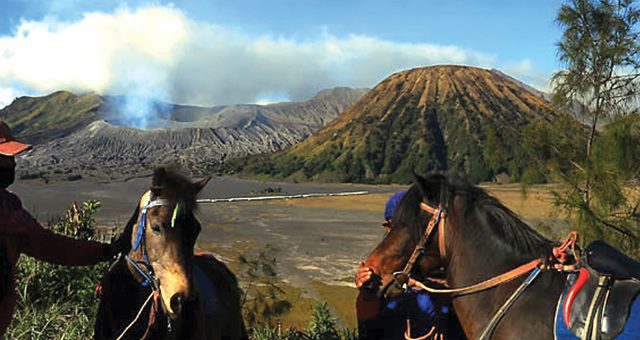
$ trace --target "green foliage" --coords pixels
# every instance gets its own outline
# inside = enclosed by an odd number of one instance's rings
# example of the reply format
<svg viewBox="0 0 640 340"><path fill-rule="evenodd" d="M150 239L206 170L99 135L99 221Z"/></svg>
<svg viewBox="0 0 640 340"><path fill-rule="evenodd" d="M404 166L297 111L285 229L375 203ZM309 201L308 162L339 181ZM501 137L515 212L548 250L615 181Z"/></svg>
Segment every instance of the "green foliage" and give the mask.
<svg viewBox="0 0 640 340"><path fill-rule="evenodd" d="M317 340L326 340L341 339L336 328L336 319L332 315L326 302L320 303L314 306L313 318L306 332L310 335L310 339Z"/></svg>
<svg viewBox="0 0 640 340"><path fill-rule="evenodd" d="M7 339L31 339L35 338L58 339L73 339L90 338L93 333L93 323L98 302L94 296L95 286L109 265L105 263L90 267L67 267L41 262L29 257L22 257L19 262L16 274L17 278L18 304L13 323L7 334ZM94 215L101 203L97 201L88 201L79 207L74 203L69 209L65 217L49 226L54 232L82 239L94 239Z"/></svg>
<svg viewBox="0 0 640 340"><path fill-rule="evenodd" d="M6 335L6 339L66 339L70 340L83 339L90 339L93 335L93 326L95 313L82 306L64 302L65 301L56 301L49 304L44 304L35 308L29 305L26 301L31 299L20 294L18 298L19 303L18 308L15 313L15 318L11 326Z"/></svg>
<svg viewBox="0 0 640 340"><path fill-rule="evenodd" d="M637 116L630 115L636 109L640 84L640 11L631 0L570 0L561 5L557 21L564 30L563 36L558 46L560 60L566 68L554 74L554 100L568 109L580 108L589 126L575 131L565 122L558 122L550 132L532 128L530 144L538 153L538 159L546 159L545 167L549 175L562 184L562 188L554 193L557 205L563 208L569 217L575 218L584 238L587 242L593 239L603 239L610 242L636 257L640 257L638 246L640 235L638 167L640 162L637 151L640 133ZM598 132L599 124L603 119L612 117L621 119L610 124L602 132Z"/></svg>
<svg viewBox="0 0 640 340"><path fill-rule="evenodd" d="M264 248L260 249L256 254L243 254L238 257L238 261L241 267L241 272L239 276L240 282L244 283L243 288L242 304L245 321L249 324L254 324L260 322L273 327L277 317L287 312L292 306L290 302L286 300L285 292L280 286L280 282L277 271L277 263L275 255L277 251L273 246L267 244Z"/></svg>
<svg viewBox="0 0 640 340"><path fill-rule="evenodd" d="M313 317L304 331L293 329L287 329L283 331L279 326L269 326L261 325L251 328L251 340L355 340L357 337L355 330L346 329L339 331L337 327L337 320L332 316L327 303L317 303L313 309Z"/></svg>
<svg viewBox="0 0 640 340"><path fill-rule="evenodd" d="M557 17L557 22L564 30L562 38L558 45L559 60L567 67L554 75L554 99L561 103L573 105L576 100L585 108L586 114L596 121L604 116L619 113L624 114L628 104L633 102L638 89L638 70L640 66L640 60L638 39L640 35L640 12L632 0L571 0L564 3L561 7Z"/></svg>
<svg viewBox="0 0 640 340"><path fill-rule="evenodd" d="M502 141L502 140L493 127L490 126L487 128L486 139L483 146L483 154L488 166L490 167L495 174L505 171L507 151L505 146Z"/></svg>

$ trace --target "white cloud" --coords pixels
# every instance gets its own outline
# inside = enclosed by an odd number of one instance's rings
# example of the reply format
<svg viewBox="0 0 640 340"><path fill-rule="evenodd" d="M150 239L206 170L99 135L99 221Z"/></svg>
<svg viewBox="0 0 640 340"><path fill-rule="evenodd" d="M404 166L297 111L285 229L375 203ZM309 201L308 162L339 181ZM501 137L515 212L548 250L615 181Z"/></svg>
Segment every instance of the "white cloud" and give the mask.
<svg viewBox="0 0 640 340"><path fill-rule="evenodd" d="M503 67L504 72L532 86L541 91L548 92L550 91L549 75L541 70L537 70L530 59L525 59L519 63L509 64Z"/></svg>
<svg viewBox="0 0 640 340"><path fill-rule="evenodd" d="M42 94L61 89L76 91L94 91L105 94L129 94L158 97L174 102L206 105L254 102L274 95L295 100L306 99L322 88L343 85L357 87L371 87L395 71L427 65L448 63L492 67L498 66L497 57L453 46L415 43L401 43L363 35L336 37L323 30L316 38L304 40L268 35L256 37L213 24L190 20L180 10L170 6L151 6L135 10L122 8L112 13L91 12L74 22L61 22L51 19L21 22L15 35L0 37L0 87L9 88L13 83ZM519 69L524 75L536 72L528 60Z"/></svg>
<svg viewBox="0 0 640 340"><path fill-rule="evenodd" d="M13 88L9 87L0 87L0 109L1 109L8 105L16 98L23 95L25 94Z"/></svg>

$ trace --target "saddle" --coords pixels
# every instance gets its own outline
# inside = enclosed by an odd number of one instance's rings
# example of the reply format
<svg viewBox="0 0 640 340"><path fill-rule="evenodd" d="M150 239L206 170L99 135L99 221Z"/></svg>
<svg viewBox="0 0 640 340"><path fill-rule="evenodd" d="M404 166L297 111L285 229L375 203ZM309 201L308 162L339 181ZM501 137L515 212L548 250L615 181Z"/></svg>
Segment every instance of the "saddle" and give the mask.
<svg viewBox="0 0 640 340"><path fill-rule="evenodd" d="M586 261L590 267L598 272L612 277L617 280L632 279L640 280L640 262L636 261L613 247L602 241L593 241L585 250Z"/></svg>
<svg viewBox="0 0 640 340"><path fill-rule="evenodd" d="M640 326L640 264L614 248L601 241L596 241L586 248L584 254L584 266L576 273L570 274L567 279L566 289L560 297L556 314L556 339L606 340L630 334L637 336ZM629 320L630 316L634 319Z"/></svg>

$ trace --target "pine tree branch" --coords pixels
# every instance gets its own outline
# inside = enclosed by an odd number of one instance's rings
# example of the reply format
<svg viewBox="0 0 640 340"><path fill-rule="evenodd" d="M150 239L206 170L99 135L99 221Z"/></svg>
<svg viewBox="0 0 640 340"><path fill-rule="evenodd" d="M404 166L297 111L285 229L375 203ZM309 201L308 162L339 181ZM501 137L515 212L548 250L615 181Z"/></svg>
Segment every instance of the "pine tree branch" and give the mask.
<svg viewBox="0 0 640 340"><path fill-rule="evenodd" d="M595 220L600 223L623 234L628 237L635 241L638 241L638 236L637 236L631 231L626 228L619 226L617 226L604 220L597 217L594 217Z"/></svg>

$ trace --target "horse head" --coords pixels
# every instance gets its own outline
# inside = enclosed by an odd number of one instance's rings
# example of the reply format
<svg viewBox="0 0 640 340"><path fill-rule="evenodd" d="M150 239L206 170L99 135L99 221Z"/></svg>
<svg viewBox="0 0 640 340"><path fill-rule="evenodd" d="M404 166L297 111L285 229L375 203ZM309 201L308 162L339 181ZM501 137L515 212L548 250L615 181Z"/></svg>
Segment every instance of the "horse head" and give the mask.
<svg viewBox="0 0 640 340"><path fill-rule="evenodd" d="M209 181L209 176L194 184L178 172L170 168L159 168L154 171L151 188L141 196L137 208L117 243L125 256L129 270L143 286L149 286L158 293L162 309L171 320L178 320L183 316L186 304L196 299L191 276L195 242L201 228L194 214L196 207L196 196Z"/></svg>
<svg viewBox="0 0 640 340"><path fill-rule="evenodd" d="M439 231L436 227L432 235L425 236L425 231L429 223L437 212L425 210L424 205L431 207L441 207L443 215L450 204L452 192L446 178L441 175L432 175L425 178L415 175L415 184L411 186L394 212L391 222L393 226L391 230L365 261L365 266L372 268L374 275L373 279L364 286L365 292L374 293L380 297L394 297L401 294L403 285L407 279L407 275L421 273L425 275L429 272L443 265L445 261L444 256L439 249L438 243L432 240ZM420 253L414 255L416 251ZM407 267L408 263L411 268Z"/></svg>

